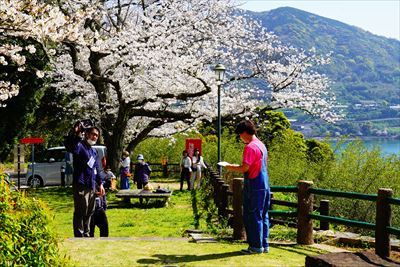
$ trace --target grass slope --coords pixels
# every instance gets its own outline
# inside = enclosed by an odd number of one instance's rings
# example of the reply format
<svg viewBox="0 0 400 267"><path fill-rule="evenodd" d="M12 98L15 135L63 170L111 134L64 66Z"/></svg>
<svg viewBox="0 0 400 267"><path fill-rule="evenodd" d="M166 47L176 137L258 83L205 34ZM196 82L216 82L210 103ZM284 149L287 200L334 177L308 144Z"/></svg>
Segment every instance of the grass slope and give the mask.
<svg viewBox="0 0 400 267"><path fill-rule="evenodd" d="M177 183L161 184L161 187L169 187L175 190L168 207L163 207L160 202L150 202L146 205L140 205L137 200L132 200L129 205L116 198L114 193L108 193L108 205L107 214L109 222L110 238L79 239L73 238L72 223L73 206L72 189L53 187L29 191L29 195L44 200L54 213L53 227L60 237L60 252L70 258L71 266L154 266L161 265L196 266L304 266L306 255L320 254L322 251L306 246L272 246L269 254L255 255L241 255L240 250L247 247L246 242L228 242L223 240L217 243L192 243L186 238L181 238L186 229L193 229L193 216L191 206L190 191L178 192ZM99 232L96 228L96 237ZM157 182L152 184L158 186Z"/></svg>

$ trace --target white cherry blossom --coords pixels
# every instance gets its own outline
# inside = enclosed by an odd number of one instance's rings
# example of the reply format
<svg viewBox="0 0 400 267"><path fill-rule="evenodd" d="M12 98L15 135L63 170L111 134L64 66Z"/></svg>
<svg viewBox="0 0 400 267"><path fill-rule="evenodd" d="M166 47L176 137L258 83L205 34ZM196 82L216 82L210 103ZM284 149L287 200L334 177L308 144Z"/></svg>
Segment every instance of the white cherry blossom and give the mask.
<svg viewBox="0 0 400 267"><path fill-rule="evenodd" d="M42 44L50 59L54 55L53 68L54 86L63 93L78 95L70 106L79 107L72 112L86 108L91 116L95 116L101 126L112 164L116 163L120 153L127 143L129 151L148 135L167 135L187 129L204 119L209 120L216 117L218 88L213 68L218 63L224 64L227 69L221 92L222 115L249 114L258 106L268 105L273 108L298 108L317 116L333 121L338 118L331 110L335 100L330 91L330 80L312 69L316 66L329 63L329 56L316 56L315 49L304 51L283 45L277 37L261 27L259 22L251 20L240 11L234 1L228 0L98 0L73 0L60 2L62 6L54 7L35 0L2 0L0 6L0 31L8 36L31 38ZM32 47L6 47L0 44L0 64L16 64L22 68L26 61L20 53L23 49L32 52ZM16 86L3 82L0 86L0 101L15 95L18 90ZM54 53L54 43L61 44ZM39 77L43 72L36 72Z"/></svg>
<svg viewBox="0 0 400 267"><path fill-rule="evenodd" d="M246 18L230 0L175 0L141 1L122 0L118 1L105 1L101 12L94 13L85 25L92 31L85 33L85 43L70 42L65 45L64 54L56 59L54 76L56 80L55 86L64 93L79 93L82 97L76 98L76 104L82 107L86 106L101 124L106 142L109 146L110 159L115 162L126 143L131 150L145 137L151 135L167 135L187 129L203 119L210 120L216 116L218 87L213 69L216 63L224 63L227 71L221 93L223 115L249 114L258 106L269 105L274 108L299 108L328 120L338 119L331 109L334 99L330 96L329 79L312 70L313 66L329 63L329 56L319 57L313 51L303 51L283 45L278 38L261 27L259 23ZM70 5L70 10L76 10L77 6Z"/></svg>

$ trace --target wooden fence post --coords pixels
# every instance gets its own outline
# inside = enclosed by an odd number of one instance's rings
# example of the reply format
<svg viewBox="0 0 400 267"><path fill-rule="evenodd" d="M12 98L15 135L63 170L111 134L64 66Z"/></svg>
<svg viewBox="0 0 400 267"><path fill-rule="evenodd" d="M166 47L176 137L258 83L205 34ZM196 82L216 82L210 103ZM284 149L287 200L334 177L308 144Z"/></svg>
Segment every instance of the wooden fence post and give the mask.
<svg viewBox="0 0 400 267"><path fill-rule="evenodd" d="M270 191L270 205L268 209L270 211L274 210L273 209L273 201L274 195L273 197L273 192ZM268 213L269 218L268 216L269 220L269 224L270 228L274 226L275 222L274 224L274 221L270 215Z"/></svg>
<svg viewBox="0 0 400 267"><path fill-rule="evenodd" d="M297 244L309 245L313 244L313 225L312 221L308 216L313 210L313 195L308 192L308 189L312 187L313 183L312 181L308 181L300 180L298 183L298 203L297 228L298 226L297 233Z"/></svg>
<svg viewBox="0 0 400 267"><path fill-rule="evenodd" d="M222 201L223 195L222 188L223 190L222 186L224 183L224 182L221 178L219 179L218 180L216 185L217 191L217 201L216 206L217 204L218 212L219 216L221 216L222 206Z"/></svg>
<svg viewBox="0 0 400 267"><path fill-rule="evenodd" d="M163 171L163 176L164 178L168 178L169 174L168 169L168 162L164 162L166 163L162 165Z"/></svg>
<svg viewBox="0 0 400 267"><path fill-rule="evenodd" d="M321 216L322 215L329 216L329 200L320 200L319 211ZM329 230L329 222L325 221L320 221L320 230Z"/></svg>
<svg viewBox="0 0 400 267"><path fill-rule="evenodd" d="M392 189L383 188L379 188L376 205L376 219L375 242L375 253L382 257L389 257L391 249L390 242L390 234L387 232L386 227L391 225L391 208L390 203L387 202L387 197L392 197L393 193Z"/></svg>
<svg viewBox="0 0 400 267"><path fill-rule="evenodd" d="M224 219L228 219L228 197L229 185L224 183L223 185L222 183L221 196L221 206L220 217L221 215Z"/></svg>
<svg viewBox="0 0 400 267"><path fill-rule="evenodd" d="M244 179L242 178L234 178L233 181L233 216L234 214L233 221L233 239L236 240L244 240L246 237L245 231L243 223L243 195Z"/></svg>
<svg viewBox="0 0 400 267"><path fill-rule="evenodd" d="M215 181L214 188L215 195L214 202L219 210L220 209L221 201L221 189L220 185L222 181L223 184L223 180L218 176Z"/></svg>
<svg viewBox="0 0 400 267"><path fill-rule="evenodd" d="M212 177L213 193L214 204L215 202L217 205L217 197L218 199L217 192L218 191L217 184L219 182L217 182L219 178L219 174L217 172L213 172L211 177Z"/></svg>

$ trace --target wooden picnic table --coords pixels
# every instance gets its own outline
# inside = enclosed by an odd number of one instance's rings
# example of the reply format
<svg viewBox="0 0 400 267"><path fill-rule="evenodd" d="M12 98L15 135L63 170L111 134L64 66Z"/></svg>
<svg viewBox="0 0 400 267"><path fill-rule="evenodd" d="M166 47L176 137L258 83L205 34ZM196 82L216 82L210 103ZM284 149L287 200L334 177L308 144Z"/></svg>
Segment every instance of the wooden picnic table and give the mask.
<svg viewBox="0 0 400 267"><path fill-rule="evenodd" d="M170 198L172 194L172 189L170 192L166 193L158 193L154 191L149 191L141 189L122 189L124 190L120 190L116 193L116 197L130 200L132 198L141 198L146 200L146 202L150 199L161 199L163 200L165 205L167 206Z"/></svg>

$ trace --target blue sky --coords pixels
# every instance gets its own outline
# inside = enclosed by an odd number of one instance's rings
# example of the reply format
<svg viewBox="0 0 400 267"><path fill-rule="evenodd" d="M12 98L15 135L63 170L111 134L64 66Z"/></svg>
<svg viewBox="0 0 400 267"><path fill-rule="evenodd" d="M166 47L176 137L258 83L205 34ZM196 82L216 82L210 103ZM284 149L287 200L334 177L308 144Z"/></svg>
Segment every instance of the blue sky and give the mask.
<svg viewBox="0 0 400 267"><path fill-rule="evenodd" d="M375 34L400 40L400 0L363 0L337 0L333 1L329 0L293 0L289 1L283 0L278 1L276 0L235 0L239 3L246 3L240 8L256 11L265 11L281 7L288 6L296 8L322 16L337 20L351 25L356 26Z"/></svg>

